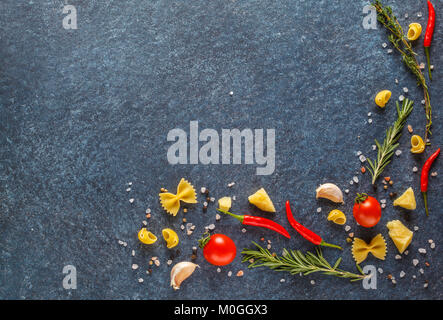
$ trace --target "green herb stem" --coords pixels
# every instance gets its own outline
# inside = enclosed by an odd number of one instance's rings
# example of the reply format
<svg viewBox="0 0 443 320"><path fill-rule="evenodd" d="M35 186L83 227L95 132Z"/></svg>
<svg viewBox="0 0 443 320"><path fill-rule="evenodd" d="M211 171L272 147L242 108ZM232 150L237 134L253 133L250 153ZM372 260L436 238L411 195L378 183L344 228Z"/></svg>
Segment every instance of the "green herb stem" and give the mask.
<svg viewBox="0 0 443 320"><path fill-rule="evenodd" d="M413 100L405 99L402 104L401 110L398 102L398 100L396 104L398 117L394 124L386 130L386 136L384 140L382 146L375 138L375 143L377 147L377 158L373 160L367 159L369 165L367 168L370 173L372 177L372 184L374 185L377 179L386 167L391 161L394 151L399 145L398 141L400 137L407 118L413 109Z"/></svg>
<svg viewBox="0 0 443 320"><path fill-rule="evenodd" d="M362 272L358 274L346 271L338 268L342 258L338 259L332 267L323 256L321 250L317 248L316 251L316 256L310 252L304 254L298 250L290 250L284 249L282 256L273 255L268 250L263 248L255 242L251 242L258 248L256 250L252 249L244 249L242 252L243 257L242 262L253 261L247 268L266 267L276 271L283 271L288 272L293 275L301 273L306 276L312 273L319 272L326 275L336 276L342 278L347 278L353 281L358 281L368 277L370 275L367 275Z"/></svg>
<svg viewBox="0 0 443 320"><path fill-rule="evenodd" d="M421 70L416 57L417 55L414 51L411 44L405 35L403 30L395 15L392 12L391 7L383 5L380 0L376 0L373 4L377 12L377 20L391 33L388 38L389 40L400 53L405 64L416 77L418 83L423 89L425 104L426 123L424 139L426 141L431 133L432 119L432 108L430 102L430 98L427 83L426 85L426 80Z"/></svg>

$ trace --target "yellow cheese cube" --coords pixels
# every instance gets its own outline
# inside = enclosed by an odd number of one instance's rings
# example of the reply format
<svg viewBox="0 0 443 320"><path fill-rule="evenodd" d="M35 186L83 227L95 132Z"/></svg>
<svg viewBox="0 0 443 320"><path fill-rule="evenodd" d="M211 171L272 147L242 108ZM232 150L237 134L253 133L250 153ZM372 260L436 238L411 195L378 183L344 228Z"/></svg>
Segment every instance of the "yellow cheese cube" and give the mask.
<svg viewBox="0 0 443 320"><path fill-rule="evenodd" d="M387 223L387 226L389 230L389 235L400 253L401 254L404 252L411 242L413 236L413 232L411 231L398 220L394 220Z"/></svg>
<svg viewBox="0 0 443 320"><path fill-rule="evenodd" d="M231 207L232 204L231 197L223 197L218 200L219 208L220 210L225 211L229 211Z"/></svg>
<svg viewBox="0 0 443 320"><path fill-rule="evenodd" d="M260 209L264 211L271 212L276 212L275 208L270 198L264 188L262 188L252 195L248 197L249 202L254 205Z"/></svg>

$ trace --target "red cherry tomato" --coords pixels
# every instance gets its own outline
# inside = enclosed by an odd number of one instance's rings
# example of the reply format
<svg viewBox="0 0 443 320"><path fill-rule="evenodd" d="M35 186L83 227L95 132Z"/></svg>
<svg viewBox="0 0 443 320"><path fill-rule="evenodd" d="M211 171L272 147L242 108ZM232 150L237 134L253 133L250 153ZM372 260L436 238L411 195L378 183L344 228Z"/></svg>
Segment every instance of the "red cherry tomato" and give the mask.
<svg viewBox="0 0 443 320"><path fill-rule="evenodd" d="M367 228L375 226L380 220L381 216L381 207L379 203L375 198L363 193L364 194L357 194L357 195L353 209L353 215L358 224L362 226Z"/></svg>
<svg viewBox="0 0 443 320"><path fill-rule="evenodd" d="M225 235L221 234L214 234L208 239L210 241L204 242L203 254L206 260L210 263L214 265L221 266L227 265L233 261L236 255L236 246L232 239Z"/></svg>

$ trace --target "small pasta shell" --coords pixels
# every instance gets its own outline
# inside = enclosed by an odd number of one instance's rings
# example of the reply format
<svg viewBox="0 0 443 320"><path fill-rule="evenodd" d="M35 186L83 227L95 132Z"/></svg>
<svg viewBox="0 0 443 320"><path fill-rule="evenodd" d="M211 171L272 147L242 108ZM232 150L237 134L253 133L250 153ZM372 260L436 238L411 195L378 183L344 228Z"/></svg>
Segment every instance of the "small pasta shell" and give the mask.
<svg viewBox="0 0 443 320"><path fill-rule="evenodd" d="M157 241L157 237L152 233L145 228L142 228L138 233L138 238L142 243L147 244L152 244L156 242Z"/></svg>
<svg viewBox="0 0 443 320"><path fill-rule="evenodd" d="M423 152L425 149L425 144L422 138L418 135L413 135L411 138L411 152L414 153L418 154Z"/></svg>
<svg viewBox="0 0 443 320"><path fill-rule="evenodd" d="M169 228L165 228L167 229L163 229L162 232L163 237L167 244L167 248L169 249L174 247L178 245L179 241L179 238L176 232L173 230Z"/></svg>
<svg viewBox="0 0 443 320"><path fill-rule="evenodd" d="M422 26L418 23L412 23L409 25L409 29L407 35L408 40L413 41L418 39L421 34L422 30Z"/></svg>
<svg viewBox="0 0 443 320"><path fill-rule="evenodd" d="M342 225L346 223L346 218L345 214L341 211L336 209L333 209L329 214L327 218L328 221L331 221L337 224Z"/></svg>
<svg viewBox="0 0 443 320"><path fill-rule="evenodd" d="M386 106L386 105L390 99L392 94L391 91L387 90L382 90L377 94L375 98L375 102L378 106L382 108Z"/></svg>

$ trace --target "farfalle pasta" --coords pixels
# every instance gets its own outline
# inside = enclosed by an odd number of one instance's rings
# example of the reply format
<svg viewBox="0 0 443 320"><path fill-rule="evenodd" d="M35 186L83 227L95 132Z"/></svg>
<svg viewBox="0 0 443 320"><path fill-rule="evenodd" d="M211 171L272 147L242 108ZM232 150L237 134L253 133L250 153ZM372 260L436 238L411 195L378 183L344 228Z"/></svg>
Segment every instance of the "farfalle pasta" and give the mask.
<svg viewBox="0 0 443 320"><path fill-rule="evenodd" d="M180 208L180 201L187 203L197 203L196 196L196 192L192 184L183 178L179 182L177 189L177 194L173 194L168 192L162 193L159 194L160 202L163 208L171 215L176 216Z"/></svg>
<svg viewBox="0 0 443 320"><path fill-rule="evenodd" d="M379 234L373 238L368 245L364 240L357 238L354 239L352 249L352 254L357 264L359 264L364 261L367 257L369 253L370 253L379 259L384 260L386 255L387 249L386 243L382 235Z"/></svg>

